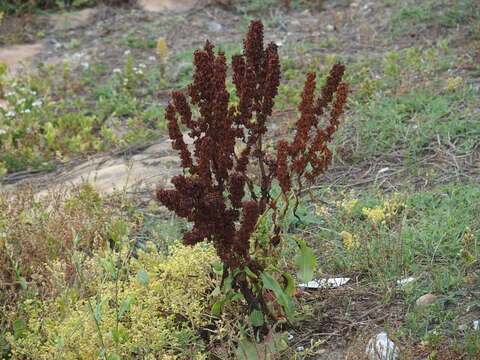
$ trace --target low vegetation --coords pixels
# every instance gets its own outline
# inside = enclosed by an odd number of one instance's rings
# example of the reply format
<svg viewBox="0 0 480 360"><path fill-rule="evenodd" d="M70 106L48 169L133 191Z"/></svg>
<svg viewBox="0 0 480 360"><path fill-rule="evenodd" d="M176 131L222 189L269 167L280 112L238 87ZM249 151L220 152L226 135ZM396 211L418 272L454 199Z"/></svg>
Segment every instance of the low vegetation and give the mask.
<svg viewBox="0 0 480 360"><path fill-rule="evenodd" d="M480 319L479 285L480 273L480 196L478 162L480 127L478 80L480 69L472 56L479 53L478 5L473 1L436 0L421 2L376 1L367 23L355 23L356 39L340 29L350 26L349 10L361 19L362 5L333 11L325 1L322 8L335 16L334 29L319 37L305 30L304 41L278 43L281 75L272 124L264 140L265 154L276 157L278 140L295 143L303 86L308 72L318 72L314 83L320 90L337 61L346 64L344 79L350 88L346 112L332 142L332 167L320 179L289 198L281 195L288 182L281 176L269 186L269 195L284 212L273 217L274 210L259 216L249 234L258 251L250 258L242 258L240 271L217 255L223 239L183 246L181 238L195 229L178 206L165 200L171 190L159 191L159 199L179 214L170 213L156 201L142 202L124 192L104 196L87 184L75 187L63 186L40 192L30 185L0 192L0 359L31 359L320 359L334 349L344 359L360 359L370 338L383 329L398 346L403 359L476 359L480 354L480 333L474 324ZM171 88L186 92L194 74L194 47L171 43L163 29L155 32L144 23L133 29L112 34L116 57L112 65L99 58L53 66L44 62L12 79L3 65L0 72L0 160L0 177L8 181L18 171L48 171L81 156L100 154L169 134L179 141L176 130L191 131L188 121L174 129L172 111L165 116ZM255 16L264 18L266 36L272 30L280 32L290 18L283 4L290 3L290 11L322 17L320 2L255 0L237 2L233 7L239 34ZM95 5L99 2L38 2L28 9L8 0L0 10L10 15L41 8L63 8ZM298 285L306 280L337 277L349 277L349 283L335 289L308 289ZM226 59L242 51L241 42L229 40L214 47L225 52ZM371 37L375 45L359 54L346 51L349 43L362 47L362 37ZM233 80L225 82L233 107L243 101ZM260 187L246 190L245 200L263 196ZM432 304L422 307L416 302L425 293L433 296ZM256 302L245 297L245 286L254 289ZM171 19L179 27L188 21L180 15ZM64 50L79 51L81 45L73 41ZM280 246L268 246L275 235L281 235ZM194 119L201 114L201 107L191 106ZM253 259L265 267L242 266ZM250 169L244 173L258 181L258 174ZM380 26L376 14L389 22ZM188 180L195 170L183 174Z"/></svg>

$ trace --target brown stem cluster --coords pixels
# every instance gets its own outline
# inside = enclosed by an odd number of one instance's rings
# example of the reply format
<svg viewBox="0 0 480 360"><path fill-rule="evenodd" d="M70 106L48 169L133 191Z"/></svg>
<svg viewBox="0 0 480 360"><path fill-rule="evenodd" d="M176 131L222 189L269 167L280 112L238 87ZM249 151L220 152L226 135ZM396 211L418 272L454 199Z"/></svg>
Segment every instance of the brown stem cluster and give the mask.
<svg viewBox="0 0 480 360"><path fill-rule="evenodd" d="M264 47L263 40L263 24L259 21L252 21L243 44L243 53L232 57L233 81L239 101L237 105L232 105L226 85L227 71L226 59L223 52L214 53L212 44L207 41L203 50L196 50L194 57L195 73L186 95L176 91L172 92L172 99L166 110L169 135L172 141L172 147L179 152L184 173L173 178L174 189L157 189L157 199L169 209L193 223L193 228L184 234L184 244L195 244L206 239L214 244L218 254L227 269L247 267L257 273L263 270L262 264L254 260L249 253L250 240L260 214L270 208L275 210L275 202L270 196L271 184L277 180L284 194L302 187L303 178L312 183L317 176L325 171L332 161L332 153L327 147L339 124L339 117L343 113L348 91L347 85L341 81L345 69L342 64L334 65L318 98L315 98L316 73L308 73L299 107L300 115L292 141L280 140L277 144L276 156L269 156L263 148L263 143L267 130L267 119L271 116L280 81L280 63L276 45L271 43ZM248 165L258 166L260 175L257 183L247 174ZM193 145L189 148L180 129L180 122L188 129L188 134L193 140ZM319 118L327 116L328 120L326 127L320 127ZM278 243L278 231L274 232L272 244ZM194 118L192 111L193 105L199 115ZM254 185L259 185L260 193L254 191ZM241 150L236 149L237 144L244 145Z"/></svg>

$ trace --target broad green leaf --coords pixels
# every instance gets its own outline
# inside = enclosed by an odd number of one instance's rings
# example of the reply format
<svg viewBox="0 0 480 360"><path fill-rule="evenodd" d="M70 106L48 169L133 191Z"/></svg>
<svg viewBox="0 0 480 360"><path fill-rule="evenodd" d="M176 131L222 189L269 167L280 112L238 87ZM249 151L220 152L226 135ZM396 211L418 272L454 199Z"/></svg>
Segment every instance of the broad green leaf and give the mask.
<svg viewBox="0 0 480 360"><path fill-rule="evenodd" d="M22 319L17 319L13 322L12 326L14 334L16 337L20 336L22 332L26 329L26 322Z"/></svg>
<svg viewBox="0 0 480 360"><path fill-rule="evenodd" d="M148 280L148 273L144 270L142 269L137 271L137 278L140 283L145 286L148 286L149 281Z"/></svg>
<svg viewBox="0 0 480 360"><path fill-rule="evenodd" d="M251 322L254 327L259 327L263 325L264 323L264 315L262 311L257 309L254 309L250 314L250 320Z"/></svg>
<svg viewBox="0 0 480 360"><path fill-rule="evenodd" d="M305 283L309 282L313 279L313 275L316 268L316 259L311 248L308 247L302 239L296 239L299 246L300 247L299 252L295 258L295 262L298 267L297 275L300 280Z"/></svg>
<svg viewBox="0 0 480 360"><path fill-rule="evenodd" d="M117 354L111 353L113 354L109 354L107 358L109 360L121 360L121 357Z"/></svg>
<svg viewBox="0 0 480 360"><path fill-rule="evenodd" d="M212 267L215 273L221 275L223 272L223 264L219 261L215 261L212 263Z"/></svg>
<svg viewBox="0 0 480 360"><path fill-rule="evenodd" d="M295 313L293 301L291 297L285 294L280 285L275 279L268 274L264 272L260 274L263 283L263 287L266 289L272 290L275 294L277 298L278 303L284 307L285 313L289 319L293 318Z"/></svg>
<svg viewBox="0 0 480 360"><path fill-rule="evenodd" d="M219 316L221 312L223 306L225 302L225 300L220 300L222 301L218 301L213 304L211 310L211 314L215 316Z"/></svg>
<svg viewBox="0 0 480 360"><path fill-rule="evenodd" d="M134 299L132 296L130 296L123 300L118 312L118 316L119 318L122 317L123 314L129 310L132 303Z"/></svg>

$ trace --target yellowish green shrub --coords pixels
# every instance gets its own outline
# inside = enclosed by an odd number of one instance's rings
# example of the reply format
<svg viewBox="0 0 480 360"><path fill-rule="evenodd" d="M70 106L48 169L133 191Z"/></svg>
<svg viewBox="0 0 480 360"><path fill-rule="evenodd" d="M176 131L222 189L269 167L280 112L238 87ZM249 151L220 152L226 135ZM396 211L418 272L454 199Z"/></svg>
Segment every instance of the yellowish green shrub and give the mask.
<svg viewBox="0 0 480 360"><path fill-rule="evenodd" d="M168 257L160 255L152 246L148 252L140 251L138 259L133 258L124 270L129 270L125 276L108 276L108 272L98 274L99 263L105 263L105 258L98 255L84 263L85 272L96 271L95 282L87 284L91 297L83 299L66 292L55 298L41 301L31 300L24 301L22 321L24 329L9 332L6 337L11 347L11 359L53 359L58 360L107 358L112 359L206 359L206 354L199 330L214 322L208 314L210 309L208 297L217 283L211 272L211 264L216 258L214 248L203 243L192 247L177 246Z"/></svg>

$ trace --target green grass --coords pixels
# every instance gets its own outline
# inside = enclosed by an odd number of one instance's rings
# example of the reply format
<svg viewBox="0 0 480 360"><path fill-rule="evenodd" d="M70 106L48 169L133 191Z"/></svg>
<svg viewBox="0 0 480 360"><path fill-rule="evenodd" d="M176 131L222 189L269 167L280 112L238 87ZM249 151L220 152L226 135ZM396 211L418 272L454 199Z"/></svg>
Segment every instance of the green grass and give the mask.
<svg viewBox="0 0 480 360"><path fill-rule="evenodd" d="M452 28L457 26L475 22L480 19L479 8L479 3L475 0L464 0L460 1L446 0L425 0L421 1L411 0L404 1L390 0L384 0L384 4L392 8L392 12L389 19L389 30L396 35L403 35L434 28Z"/></svg>
<svg viewBox="0 0 480 360"><path fill-rule="evenodd" d="M431 330L436 329L439 342L473 355L480 350L480 335L469 330L472 323L462 317L466 312L467 307L478 306L474 294L479 285L480 233L480 187L474 183L466 185L454 184L440 187L430 191L406 192L390 195L368 190L357 193L324 192L318 196L331 205L310 208L310 213L316 211L322 221L320 228L310 225L316 235L310 240L316 245L323 273L362 278L364 283L374 287L378 286L384 294L384 301L388 302L399 296L404 304L405 314L402 333L414 339L432 337ZM414 305L417 298L426 293L432 293L438 296L437 304L426 311L419 310ZM414 276L414 281L399 287L395 281ZM346 239L345 232L354 237L353 247ZM466 332L458 332L458 326L468 324ZM381 215L376 218L371 215L371 209L376 209Z"/></svg>

